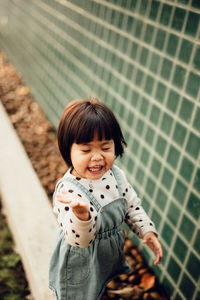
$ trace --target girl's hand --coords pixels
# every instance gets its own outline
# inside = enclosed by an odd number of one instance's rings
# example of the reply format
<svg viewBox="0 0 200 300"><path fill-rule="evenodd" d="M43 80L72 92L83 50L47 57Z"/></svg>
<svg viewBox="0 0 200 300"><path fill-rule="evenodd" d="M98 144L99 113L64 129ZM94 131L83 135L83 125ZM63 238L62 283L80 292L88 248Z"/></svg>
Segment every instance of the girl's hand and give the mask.
<svg viewBox="0 0 200 300"><path fill-rule="evenodd" d="M142 241L143 241L144 244L148 244L146 245L154 252L156 256L156 261L155 259L154 265L160 264L162 256L163 256L163 252L162 247L156 235L152 232L149 232L145 234Z"/></svg>
<svg viewBox="0 0 200 300"><path fill-rule="evenodd" d="M64 203L67 204L71 207L73 212L76 216L76 217L80 219L80 220L87 221L90 219L90 215L88 207L86 203L82 201L76 200L68 200L67 197L67 192L64 192L64 191L59 194L56 195L56 200L60 202L60 203Z"/></svg>

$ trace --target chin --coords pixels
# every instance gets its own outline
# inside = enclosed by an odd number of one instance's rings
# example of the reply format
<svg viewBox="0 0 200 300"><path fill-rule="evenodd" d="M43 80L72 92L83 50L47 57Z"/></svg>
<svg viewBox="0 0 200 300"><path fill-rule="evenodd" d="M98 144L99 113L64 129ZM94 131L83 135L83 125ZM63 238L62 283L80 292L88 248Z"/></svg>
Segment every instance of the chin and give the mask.
<svg viewBox="0 0 200 300"><path fill-rule="evenodd" d="M97 173L93 172L93 173L90 172L86 175L88 175L87 178L91 180L97 180L101 178L105 173L105 171L102 171Z"/></svg>
<svg viewBox="0 0 200 300"><path fill-rule="evenodd" d="M94 176L91 175L87 177L88 179L92 180L96 180L100 179L103 175L92 175Z"/></svg>

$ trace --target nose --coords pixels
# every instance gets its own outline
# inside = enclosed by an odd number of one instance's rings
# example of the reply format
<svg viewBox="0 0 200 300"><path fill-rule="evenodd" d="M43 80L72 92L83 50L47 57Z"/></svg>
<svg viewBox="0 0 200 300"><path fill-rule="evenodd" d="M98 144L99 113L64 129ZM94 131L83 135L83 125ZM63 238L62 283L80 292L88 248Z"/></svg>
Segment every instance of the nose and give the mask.
<svg viewBox="0 0 200 300"><path fill-rule="evenodd" d="M92 155L92 156L91 160L94 161L98 161L103 159L103 158L100 152L94 152Z"/></svg>

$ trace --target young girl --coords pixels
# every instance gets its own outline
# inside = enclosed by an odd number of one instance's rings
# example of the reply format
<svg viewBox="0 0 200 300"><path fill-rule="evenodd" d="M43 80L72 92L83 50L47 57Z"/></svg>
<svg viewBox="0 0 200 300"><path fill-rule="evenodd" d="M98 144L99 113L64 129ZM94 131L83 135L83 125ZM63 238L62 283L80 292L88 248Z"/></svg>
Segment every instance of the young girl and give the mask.
<svg viewBox="0 0 200 300"><path fill-rule="evenodd" d="M122 155L126 144L119 125L111 110L104 104L93 98L91 101L77 100L70 103L66 108L61 118L58 130L58 143L61 154L69 169L61 180L57 183L54 195L54 211L58 216L58 222L60 226L60 233L51 259L50 270L50 287L55 293L58 300L96 300L101 298L107 283L117 275L123 273L127 273L130 269L125 260L123 249L125 237L122 223L127 222L130 227L152 250L156 256L155 264L159 264L162 256L162 248L157 236L156 230L153 223L146 214L141 205L141 201L127 180L123 171L114 165L115 158Z"/></svg>

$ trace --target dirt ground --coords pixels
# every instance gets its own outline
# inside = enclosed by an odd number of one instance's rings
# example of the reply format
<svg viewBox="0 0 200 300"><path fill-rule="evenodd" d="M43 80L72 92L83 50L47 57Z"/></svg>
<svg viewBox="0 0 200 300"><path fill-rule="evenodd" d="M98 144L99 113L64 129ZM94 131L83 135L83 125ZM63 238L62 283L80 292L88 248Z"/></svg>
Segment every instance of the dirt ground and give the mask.
<svg viewBox="0 0 200 300"><path fill-rule="evenodd" d="M32 98L28 87L24 84L14 68L5 58L2 52L0 55L0 98L17 133L20 138L36 172L51 202L56 181L65 173L66 167L62 159L59 154L56 139L56 135L52 126L45 116L38 104ZM155 299L166 300L168 299L163 289L155 275L151 269L146 263L138 247L134 245L127 237L124 249L128 263L131 267L131 271L127 274L121 275L109 283L101 300L113 299L124 300L122 299L148 300ZM24 277L23 269L20 276ZM4 298L7 299L19 299L17 298Z"/></svg>

